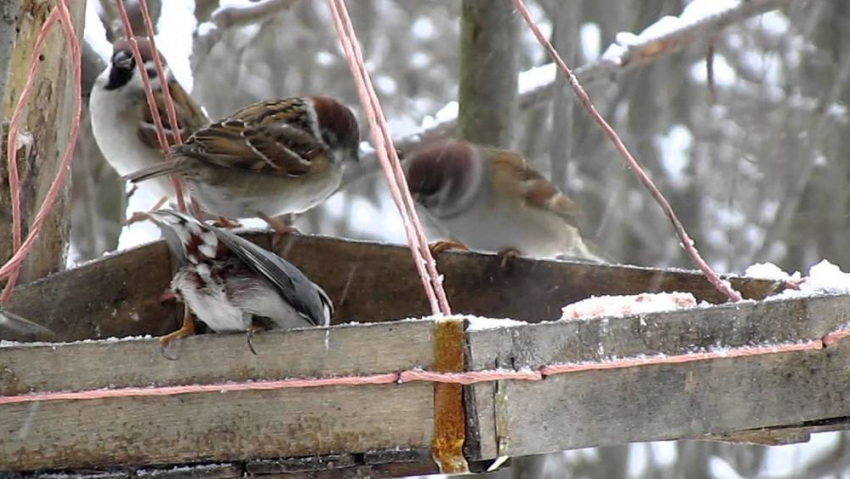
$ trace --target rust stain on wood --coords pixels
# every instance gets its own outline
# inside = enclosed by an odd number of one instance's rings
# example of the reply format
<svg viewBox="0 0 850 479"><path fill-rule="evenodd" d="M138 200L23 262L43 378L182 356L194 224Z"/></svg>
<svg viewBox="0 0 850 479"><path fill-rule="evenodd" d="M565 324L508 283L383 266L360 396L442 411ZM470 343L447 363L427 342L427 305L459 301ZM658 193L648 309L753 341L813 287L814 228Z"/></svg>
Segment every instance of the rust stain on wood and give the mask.
<svg viewBox="0 0 850 479"><path fill-rule="evenodd" d="M463 403L463 390L461 384L451 384L435 383L434 388L434 435L432 454L442 473L468 473L468 465L463 455L463 446L466 436L466 421ZM435 321L434 362L434 369L439 372L462 372L464 367L463 349L464 321L459 319L439 319Z"/></svg>

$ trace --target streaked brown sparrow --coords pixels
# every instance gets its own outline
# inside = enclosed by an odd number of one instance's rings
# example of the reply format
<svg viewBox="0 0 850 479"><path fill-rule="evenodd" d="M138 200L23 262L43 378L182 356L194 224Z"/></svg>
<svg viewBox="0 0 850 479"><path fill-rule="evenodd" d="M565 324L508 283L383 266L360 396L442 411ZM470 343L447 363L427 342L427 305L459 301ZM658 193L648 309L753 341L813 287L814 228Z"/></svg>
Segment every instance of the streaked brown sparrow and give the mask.
<svg viewBox="0 0 850 479"><path fill-rule="evenodd" d="M122 176L162 162L165 158L158 140L154 123L146 98L142 81L128 41L123 38L113 44L114 51L108 66L97 79L92 90L89 103L93 134L103 154L112 167ZM200 108L175 79L168 66L164 64L169 89L176 109L181 136L185 138L209 121ZM173 127L168 118L162 88L152 57L153 47L145 36L136 38L159 110L159 115L169 138L169 144L173 143ZM174 189L169 179L164 177L142 186L157 197L174 198Z"/></svg>
<svg viewBox="0 0 850 479"><path fill-rule="evenodd" d="M189 311L216 333L251 332L264 326L282 329L329 325L333 310L333 304L325 292L288 261L232 233L198 221L190 216L169 209L162 209L145 214L159 226L170 249L181 265L171 282L171 289L186 306L183 328L160 339L164 346L174 339L194 334L194 324Z"/></svg>
<svg viewBox="0 0 850 479"><path fill-rule="evenodd" d="M610 262L608 258L594 250L595 246L584 240L577 225L578 207L573 201L532 167L526 159L514 152L496 149L463 141L450 140L432 143L412 152L406 168L407 181L415 201L456 240L474 250L489 252L521 254L539 258L569 258L599 262Z"/></svg>
<svg viewBox="0 0 850 479"><path fill-rule="evenodd" d="M191 193L208 213L231 218L261 217L278 229L272 218L284 214L303 212L319 204L336 191L340 183L343 163L358 160L359 130L355 116L350 109L334 99L322 96L307 96L264 101L247 106L224 119L202 128L189 138L184 145L172 147L171 155L175 161L165 161L125 176L130 182L141 182L168 174L179 174L185 179Z"/></svg>

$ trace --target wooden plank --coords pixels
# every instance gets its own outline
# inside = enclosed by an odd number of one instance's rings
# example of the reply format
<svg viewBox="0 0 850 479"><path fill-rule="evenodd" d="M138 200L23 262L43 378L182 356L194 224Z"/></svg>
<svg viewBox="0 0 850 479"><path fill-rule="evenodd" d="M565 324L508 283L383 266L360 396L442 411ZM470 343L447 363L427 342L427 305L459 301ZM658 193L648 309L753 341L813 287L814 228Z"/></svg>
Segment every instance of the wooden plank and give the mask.
<svg viewBox="0 0 850 479"><path fill-rule="evenodd" d="M56 332L58 340L69 341L150 334L163 335L179 327L180 310L175 302L160 303L159 298L171 281L171 265L168 250L164 242L158 242L105 257L71 270L55 274L16 289L7 308Z"/></svg>
<svg viewBox="0 0 850 479"><path fill-rule="evenodd" d="M0 347L0 396L45 391L68 391L115 387L171 386L189 384L212 384L230 381L249 381L283 379L290 377L313 377L383 373L418 367L429 368L433 362L433 323L426 321L408 321L400 323L333 327L329 329L308 329L283 332L273 331L255 335L252 341L258 354L251 354L244 334L201 335L180 340L169 347L179 360L173 361L165 358L156 339L103 342L84 342L55 345L50 344L15 347Z"/></svg>
<svg viewBox="0 0 850 479"><path fill-rule="evenodd" d="M438 257L438 265L445 278L445 287L454 311L458 313L536 321L559 318L561 306L595 295L620 294L661 291L690 291L700 300L719 302L724 301L701 275L693 272L619 266L602 266L553 261L517 259L508 270L500 268L498 259L493 255L447 252ZM19 288L7 308L53 329L65 341L147 334L159 335L177 328L179 312L174 302L161 304L158 297L168 287L171 276L170 257L164 243L158 242L111 256ZM334 324L356 321L383 321L427 315L430 311L409 252L406 247L315 236L289 235L278 250L326 290L336 305ZM782 287L778 282L732 278L732 284L748 298L760 299ZM268 247L269 234L252 232L246 237Z"/></svg>
<svg viewBox="0 0 850 479"><path fill-rule="evenodd" d="M428 382L350 387L209 392L173 395L9 404L0 406L0 471L176 464L203 461L226 461L340 453L359 453L396 448L428 449L433 438L433 387ZM431 322L409 321L394 323L260 334L255 337L256 356L249 352L243 335L208 335L182 340L178 362L164 359L155 340L125 341L0 348L3 375L1 396L26 391L56 391L109 387L214 383L299 377L377 374L418 367L427 369L433 367L433 326Z"/></svg>
<svg viewBox="0 0 850 479"><path fill-rule="evenodd" d="M745 429L798 424L811 421L850 416L850 384L842 380L850 370L850 342L844 340L822 351L789 353L556 375L539 382L508 381L467 387L467 397L480 428L478 451L469 451L473 459L533 454L590 446L622 444L629 442L725 435ZM548 364L571 363L658 354L675 355L721 346L732 347L769 343L799 342L816 339L850 322L850 298L845 296L799 299L723 306L715 308L584 321L558 322L469 332L470 368L481 370L498 367L535 369Z"/></svg>

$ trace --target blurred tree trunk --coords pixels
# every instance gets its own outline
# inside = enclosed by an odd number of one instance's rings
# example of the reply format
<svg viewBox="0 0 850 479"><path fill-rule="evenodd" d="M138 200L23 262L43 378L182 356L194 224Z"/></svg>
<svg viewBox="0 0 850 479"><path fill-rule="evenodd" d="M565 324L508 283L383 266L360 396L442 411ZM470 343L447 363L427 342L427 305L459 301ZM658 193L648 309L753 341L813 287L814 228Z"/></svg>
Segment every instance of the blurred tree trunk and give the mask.
<svg viewBox="0 0 850 479"><path fill-rule="evenodd" d="M72 182L71 241L76 254L75 261L83 261L99 257L104 253L117 248L125 211L125 203L124 183L103 156L92 134L88 105L89 96L95 80L106 66L102 58L86 43L83 50L83 109L81 117L81 127L77 142L72 168Z"/></svg>
<svg viewBox="0 0 850 479"><path fill-rule="evenodd" d="M58 23L48 36L41 59L38 75L33 86L33 93L21 120L18 140L18 167L21 189L22 239L29 233L29 228L57 173L62 154L66 148L73 108L73 73L70 53L61 27ZM27 79L30 60L40 31L52 8L48 2L29 0L18 1L3 1L0 11L12 13L17 22L0 21L0 29L15 31L14 47L7 63L7 71L0 72L0 76L6 79L2 102L4 121L8 121ZM19 281L27 282L64 268L69 226L67 185L54 204L50 214L43 224L39 238L23 265ZM11 200L8 183L8 161L5 142L7 136L4 132L0 167L0 262L5 262L12 254L12 233ZM75 29L82 38L84 19L85 1L69 3ZM2 31L0 38L8 38L9 31Z"/></svg>
<svg viewBox="0 0 850 479"><path fill-rule="evenodd" d="M506 148L512 147L515 117L517 109L518 41L518 20L510 0L463 0L461 22L461 51L460 66L458 136L466 140Z"/></svg>
<svg viewBox="0 0 850 479"><path fill-rule="evenodd" d="M552 133L550 137L550 144L551 180L563 191L567 191L568 169L568 164L571 159L570 153L573 143L573 127L575 96L565 78L559 73L556 82L554 97L554 106L552 112ZM554 46L564 60L572 70L576 67L580 42L581 12L582 0L563 0L555 6L554 37Z"/></svg>

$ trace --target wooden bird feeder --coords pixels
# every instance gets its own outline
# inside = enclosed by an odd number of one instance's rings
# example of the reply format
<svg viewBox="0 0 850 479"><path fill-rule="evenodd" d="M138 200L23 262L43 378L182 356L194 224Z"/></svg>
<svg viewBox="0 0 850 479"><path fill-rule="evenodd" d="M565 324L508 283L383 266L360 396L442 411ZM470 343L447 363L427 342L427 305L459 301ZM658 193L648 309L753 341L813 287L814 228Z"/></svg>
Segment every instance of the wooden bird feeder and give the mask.
<svg viewBox="0 0 850 479"><path fill-rule="evenodd" d="M279 251L325 289L336 304L335 327L257 334L252 355L243 335L198 335L173 344L176 360L165 359L155 338L118 340L104 338L165 334L177 328L182 306L159 300L171 278L170 254L162 241L117 254L18 288L8 309L56 331L60 344L4 344L0 349L0 398L42 393L256 383L291 379L379 376L405 371L534 371L551 364L579 364L628 357L674 356L711 348L814 341L850 322L850 297L836 296L747 302L681 311L556 323L564 305L592 296L668 291L690 292L699 300L717 303L724 301L702 275L690 272L519 259L503 270L495 256L448 252L437 259L455 313L529 322L505 328L463 328L465 320L403 320L428 315L429 309L407 248L292 234ZM850 412L850 339L819 350L587 371L549 376L539 381L493 380L465 386L418 381L398 383L260 390L207 390L175 394L0 403L0 473L37 474L44 471L82 472L99 477L241 477L246 474L295 477L402 476L433 473L457 460L478 471L498 456L519 456L573 448L665 439L696 438L771 444L806 440L810 432L846 428ZM778 282L730 277L732 285L748 299L759 300L783 288ZM254 233L249 238L268 247L269 236Z"/></svg>

